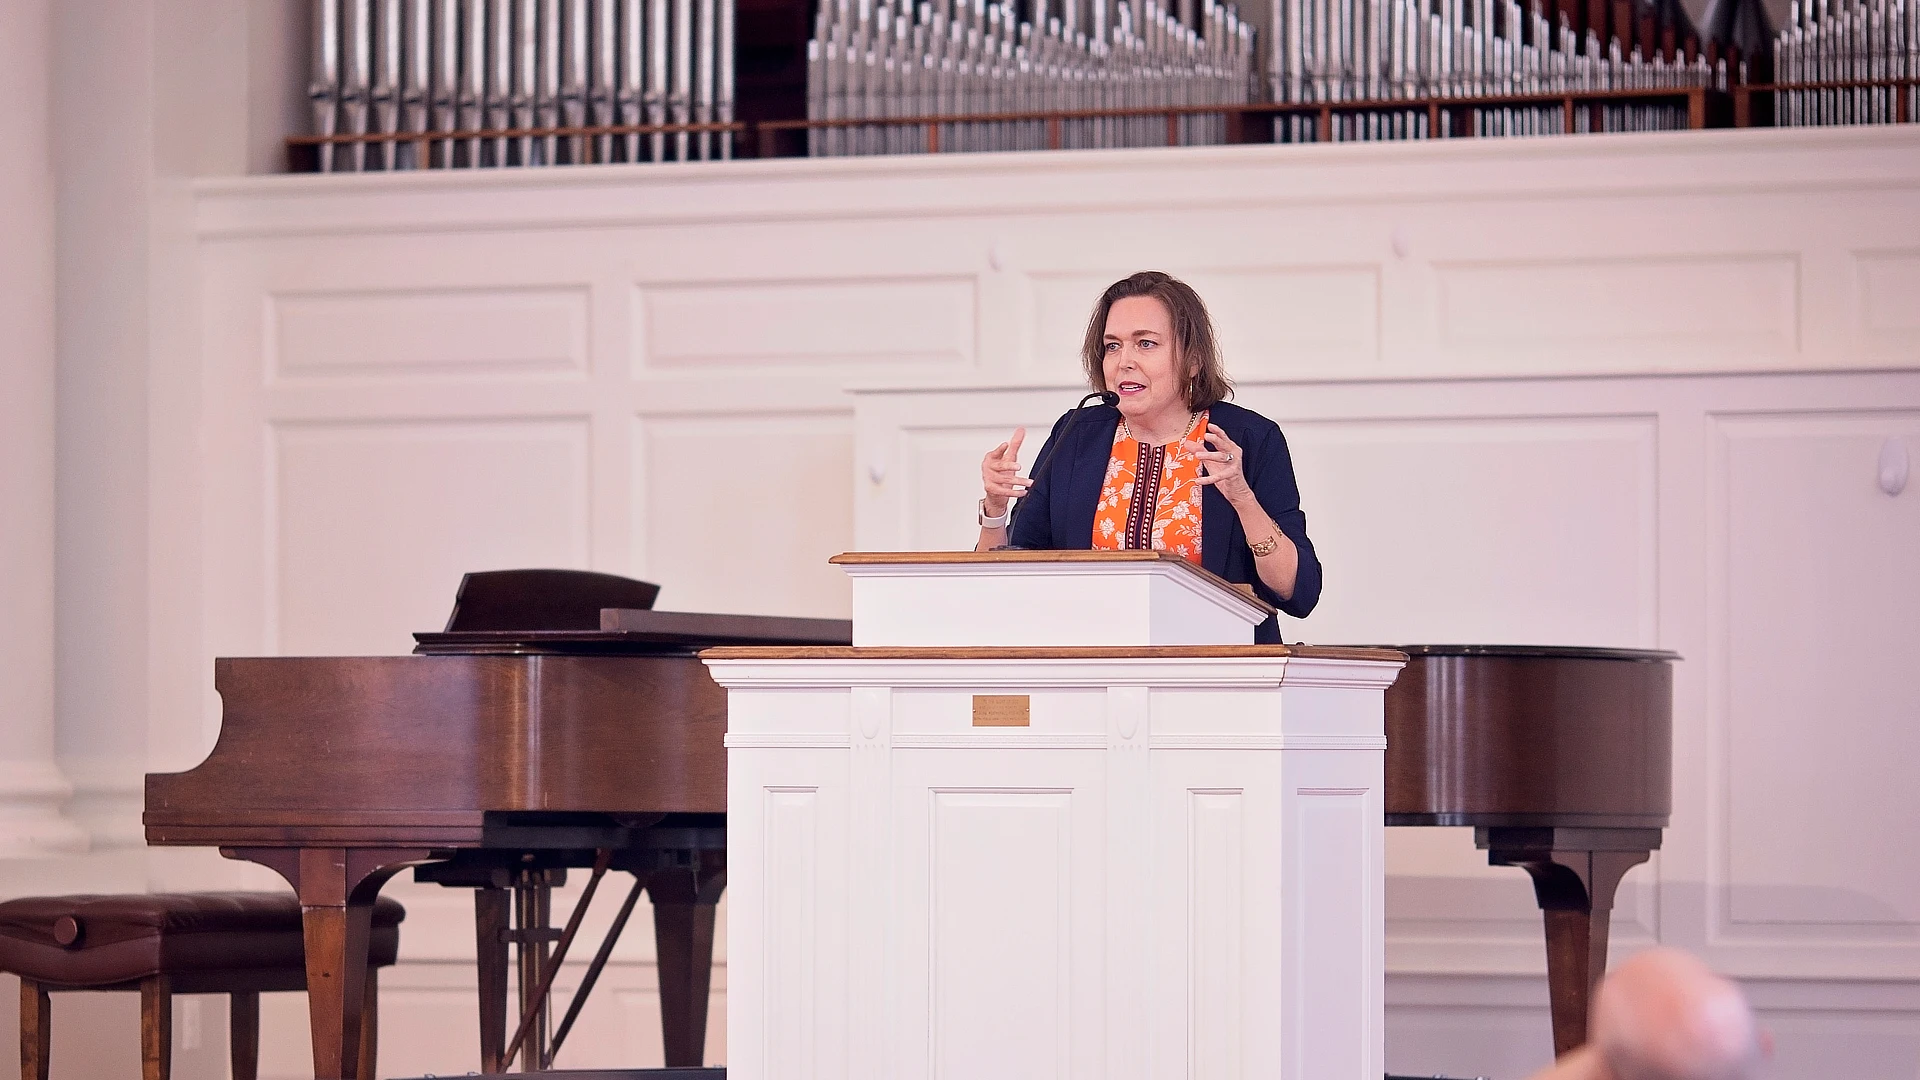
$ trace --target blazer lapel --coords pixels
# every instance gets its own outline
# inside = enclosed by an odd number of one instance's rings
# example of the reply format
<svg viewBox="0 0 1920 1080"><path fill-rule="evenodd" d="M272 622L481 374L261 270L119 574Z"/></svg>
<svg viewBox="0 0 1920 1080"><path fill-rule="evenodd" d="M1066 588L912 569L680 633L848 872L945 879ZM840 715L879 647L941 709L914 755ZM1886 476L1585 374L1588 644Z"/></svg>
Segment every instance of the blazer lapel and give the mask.
<svg viewBox="0 0 1920 1080"><path fill-rule="evenodd" d="M1117 409L1102 409L1106 416L1085 416L1075 426L1073 438L1085 441L1083 446L1062 447L1054 462L1054 468L1066 463L1071 470L1062 480L1060 490L1066 531L1059 539L1058 548L1070 550L1091 550L1093 519L1111 455L1111 446L1120 421Z"/></svg>
<svg viewBox="0 0 1920 1080"><path fill-rule="evenodd" d="M1228 556L1238 528L1238 520L1231 506L1212 484L1202 490L1201 550L1203 568L1221 577L1226 577Z"/></svg>

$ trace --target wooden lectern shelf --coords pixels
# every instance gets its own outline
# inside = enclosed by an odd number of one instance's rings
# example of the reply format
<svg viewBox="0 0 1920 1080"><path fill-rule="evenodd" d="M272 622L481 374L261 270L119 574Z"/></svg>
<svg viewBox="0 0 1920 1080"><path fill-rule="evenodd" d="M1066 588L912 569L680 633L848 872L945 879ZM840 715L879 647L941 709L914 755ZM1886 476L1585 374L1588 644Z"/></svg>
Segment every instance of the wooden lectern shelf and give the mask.
<svg viewBox="0 0 1920 1080"><path fill-rule="evenodd" d="M1048 563L1101 564L1157 563L1179 568L1214 587L1232 590L1270 616L1278 610L1260 598L1247 586L1229 581L1174 553L1156 549L1101 550L1049 550L1005 549L988 551L872 552L847 552L828 559L831 564L846 566L912 565L979 565Z"/></svg>

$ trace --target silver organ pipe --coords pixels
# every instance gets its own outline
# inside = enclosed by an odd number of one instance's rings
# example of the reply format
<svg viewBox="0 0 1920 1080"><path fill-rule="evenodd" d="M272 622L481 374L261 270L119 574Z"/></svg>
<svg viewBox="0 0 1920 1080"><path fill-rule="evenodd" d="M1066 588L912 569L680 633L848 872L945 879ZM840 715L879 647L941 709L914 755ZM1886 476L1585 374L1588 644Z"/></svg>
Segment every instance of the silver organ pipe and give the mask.
<svg viewBox="0 0 1920 1080"><path fill-rule="evenodd" d="M460 87L454 130L475 131L485 126L487 94L487 27L488 0L460 0L461 21L459 27L461 56L458 81ZM482 144L477 138L458 148L450 148L449 165L479 166L482 162Z"/></svg>
<svg viewBox="0 0 1920 1080"><path fill-rule="evenodd" d="M372 3L359 0L350 0L346 5L348 13L343 30L343 70L341 98L347 131L354 134L368 133L372 56ZM350 147L349 162L353 169L365 169L367 159L367 144L363 143Z"/></svg>
<svg viewBox="0 0 1920 1080"><path fill-rule="evenodd" d="M594 25L592 36L592 69L589 78L588 123L598 126L612 126L622 123L616 104L619 91L619 50L621 42L618 20L620 5L611 1L593 5ZM614 162L614 136L601 135L595 138L593 161Z"/></svg>
<svg viewBox="0 0 1920 1080"><path fill-rule="evenodd" d="M314 133L330 137L337 132L343 86L341 58L341 32L338 0L313 0L311 37L313 42L308 92L313 115ZM318 171L330 171L334 168L337 146L330 144L320 144L317 155Z"/></svg>
<svg viewBox="0 0 1920 1080"><path fill-rule="evenodd" d="M1013 4L978 0L823 0L808 47L807 112L808 120L882 120L935 116L945 119L931 136L920 126L904 124L843 125L809 130L808 153L817 156L1006 150L1062 148L1167 145L1171 128L1164 117L1069 117L1057 120L1001 119L1011 114L1068 113L1250 103L1257 85L1254 32L1232 5L1209 0L1119 0L1029 0L1031 19L1019 19ZM1220 116L1178 115L1171 127L1172 141L1184 145L1224 143L1228 126ZM1284 0L1295 5L1330 0Z"/></svg>
<svg viewBox="0 0 1920 1080"><path fill-rule="evenodd" d="M507 130L514 126L511 108L515 48L514 11L512 0L490 0L486 29L488 39L485 125L494 130ZM503 136L491 140L485 164L499 167L508 164L508 139Z"/></svg>
<svg viewBox="0 0 1920 1080"><path fill-rule="evenodd" d="M422 133L430 130L432 103L436 88L432 83L432 61L437 42L434 32L436 0L405 0L405 42L404 85L402 93L403 130L410 133ZM407 143L400 146L399 155L409 168L427 167L430 163L419 159L420 143Z"/></svg>
<svg viewBox="0 0 1920 1080"><path fill-rule="evenodd" d="M558 134L588 127L732 123L734 111L735 0L310 0L312 48L307 87L314 134L325 137L367 134L367 141L323 143L317 148L319 170L342 171L718 159L732 157L732 137L722 132L599 134ZM891 41L880 47L887 56L905 57L907 45ZM498 132L531 130L553 133L509 136Z"/></svg>
<svg viewBox="0 0 1920 1080"><path fill-rule="evenodd" d="M461 0L433 0L432 22L433 44L427 76L432 86L428 124L434 131L451 132L460 129L460 117L465 107L464 90L460 77L462 68ZM451 140L443 140L432 145L429 167L452 167L455 163L455 148Z"/></svg>
<svg viewBox="0 0 1920 1080"><path fill-rule="evenodd" d="M621 0L619 34L618 123L624 126L643 125L646 88L644 78L645 58L647 54L645 27L645 0ZM642 161L642 135L631 133L623 137L624 161Z"/></svg>
<svg viewBox="0 0 1920 1080"><path fill-rule="evenodd" d="M692 123L693 0L673 0L673 23L672 92L670 98L673 124L683 125ZM675 157L680 160L687 160L690 144L689 135L683 131L674 135Z"/></svg>
<svg viewBox="0 0 1920 1080"><path fill-rule="evenodd" d="M400 69L404 52L401 32L402 24L402 0L376 0L374 25L375 55L375 73L369 97L373 110L374 130L383 133L398 132L402 104L401 99ZM396 159L397 142L385 141L378 145L382 168L392 170Z"/></svg>

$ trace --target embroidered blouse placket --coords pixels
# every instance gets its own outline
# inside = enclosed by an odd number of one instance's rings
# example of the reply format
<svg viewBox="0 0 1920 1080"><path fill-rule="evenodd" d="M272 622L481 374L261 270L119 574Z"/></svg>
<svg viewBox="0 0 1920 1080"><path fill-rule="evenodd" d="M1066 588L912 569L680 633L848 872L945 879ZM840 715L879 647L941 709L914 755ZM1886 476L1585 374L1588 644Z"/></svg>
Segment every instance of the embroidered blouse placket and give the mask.
<svg viewBox="0 0 1920 1080"><path fill-rule="evenodd" d="M1159 549L1171 551L1198 565L1201 559L1201 506L1200 463L1187 448L1205 434L1209 416L1204 410L1195 416L1181 439L1157 447L1133 438L1124 424L1117 430L1094 522L1093 547L1109 549Z"/></svg>

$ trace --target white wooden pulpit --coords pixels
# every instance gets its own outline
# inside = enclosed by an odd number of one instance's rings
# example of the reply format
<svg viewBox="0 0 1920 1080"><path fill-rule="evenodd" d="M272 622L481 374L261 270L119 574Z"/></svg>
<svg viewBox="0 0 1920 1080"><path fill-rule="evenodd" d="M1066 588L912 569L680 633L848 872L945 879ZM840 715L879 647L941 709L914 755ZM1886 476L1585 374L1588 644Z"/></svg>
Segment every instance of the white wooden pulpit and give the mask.
<svg viewBox="0 0 1920 1080"><path fill-rule="evenodd" d="M702 654L729 697L728 1073L733 1080L1001 1080L1140 1078L1376 1080L1383 1074L1383 693L1405 660L1397 651L1250 644L1270 607L1199 568L1159 552L852 553L834 559L853 577L855 646L834 648L721 648Z"/></svg>

